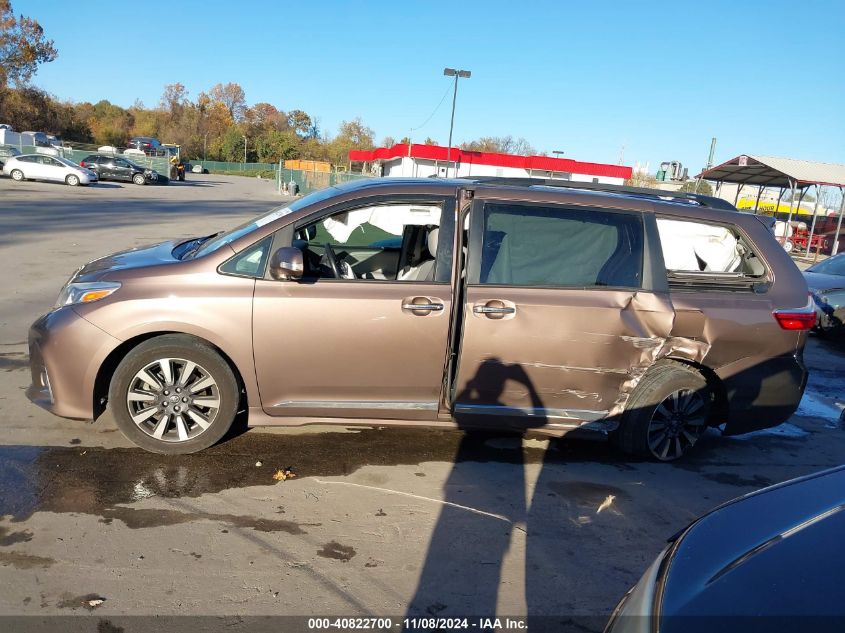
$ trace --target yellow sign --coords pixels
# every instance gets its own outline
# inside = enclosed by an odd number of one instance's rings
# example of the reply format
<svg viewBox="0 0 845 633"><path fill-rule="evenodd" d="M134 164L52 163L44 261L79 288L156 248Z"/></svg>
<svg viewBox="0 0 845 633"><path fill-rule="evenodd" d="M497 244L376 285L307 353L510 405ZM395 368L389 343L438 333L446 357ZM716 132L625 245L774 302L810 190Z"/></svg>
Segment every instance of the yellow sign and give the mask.
<svg viewBox="0 0 845 633"><path fill-rule="evenodd" d="M758 214L772 216L776 213L775 212L788 214L790 210L789 203L780 202L779 204L771 201L765 201L761 200L758 207ZM755 199L742 198L737 205L737 209L748 209L753 210L755 205ZM792 209L793 215L803 215L812 216L812 211L802 207L798 207L797 204Z"/></svg>

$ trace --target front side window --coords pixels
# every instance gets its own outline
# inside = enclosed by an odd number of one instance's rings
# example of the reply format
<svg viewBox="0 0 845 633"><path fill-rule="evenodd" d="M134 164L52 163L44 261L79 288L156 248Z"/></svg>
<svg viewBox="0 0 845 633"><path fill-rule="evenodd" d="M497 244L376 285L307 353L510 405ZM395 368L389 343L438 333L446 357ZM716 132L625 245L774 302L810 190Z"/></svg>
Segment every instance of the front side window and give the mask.
<svg viewBox="0 0 845 633"><path fill-rule="evenodd" d="M614 287L637 288L641 287L643 260L643 231L641 215L600 210L523 204L487 203L483 210L483 235L478 279L481 284L516 286L542 286L575 288Z"/></svg>
<svg viewBox="0 0 845 633"><path fill-rule="evenodd" d="M303 251L306 265L306 275L310 277L355 280L427 281L440 281L448 279L448 260L441 264L437 254L446 250L438 249L442 211L441 204L403 202L371 205L336 213L298 229L293 243Z"/></svg>

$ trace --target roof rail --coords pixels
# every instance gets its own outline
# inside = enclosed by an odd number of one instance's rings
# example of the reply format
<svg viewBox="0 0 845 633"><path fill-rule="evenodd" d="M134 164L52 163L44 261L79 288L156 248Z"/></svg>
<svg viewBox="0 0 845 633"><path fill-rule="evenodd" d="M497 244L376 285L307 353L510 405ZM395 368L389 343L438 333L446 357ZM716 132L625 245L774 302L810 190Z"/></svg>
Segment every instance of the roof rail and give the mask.
<svg viewBox="0 0 845 633"><path fill-rule="evenodd" d="M486 184L529 187L538 186L576 189L624 194L655 199L671 199L699 205L705 207L724 210L737 211L735 207L725 200L711 196L687 192L671 191L641 187L590 182L568 181L553 179L506 177L467 177L476 184Z"/></svg>

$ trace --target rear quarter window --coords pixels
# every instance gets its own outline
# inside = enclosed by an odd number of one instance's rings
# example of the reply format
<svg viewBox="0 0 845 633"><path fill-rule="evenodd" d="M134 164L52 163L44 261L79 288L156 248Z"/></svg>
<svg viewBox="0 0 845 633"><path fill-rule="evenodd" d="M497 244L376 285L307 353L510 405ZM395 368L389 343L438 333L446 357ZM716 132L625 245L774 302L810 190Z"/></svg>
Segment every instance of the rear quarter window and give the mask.
<svg viewBox="0 0 845 633"><path fill-rule="evenodd" d="M663 257L670 285L699 285L748 287L749 282L759 281L767 277L767 268L751 243L737 226L729 224L702 222L698 220L658 217L657 223Z"/></svg>

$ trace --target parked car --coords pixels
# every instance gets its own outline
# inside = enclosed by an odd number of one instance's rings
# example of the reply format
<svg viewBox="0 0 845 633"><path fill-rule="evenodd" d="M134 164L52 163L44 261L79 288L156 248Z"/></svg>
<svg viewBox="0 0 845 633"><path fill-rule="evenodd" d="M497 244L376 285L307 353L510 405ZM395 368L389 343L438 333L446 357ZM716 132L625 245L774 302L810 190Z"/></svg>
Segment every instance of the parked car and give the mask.
<svg viewBox="0 0 845 633"><path fill-rule="evenodd" d="M148 155L166 155L166 151L158 140L152 137L133 137L127 144L126 148L139 150Z"/></svg>
<svg viewBox="0 0 845 633"><path fill-rule="evenodd" d="M825 334L841 328L845 320L845 253L840 253L814 265L804 271L804 277L812 294L817 314L817 329Z"/></svg>
<svg viewBox="0 0 845 633"><path fill-rule="evenodd" d="M584 428L609 435L624 451L660 460L676 459L693 446L708 425L723 425L728 435L780 424L795 411L807 381L801 351L816 316L802 275L763 221L713 197L582 183L551 187L529 181L410 179L364 179L312 193L229 231L135 249L99 259L80 268L61 291L55 309L32 324L29 340L33 401L59 416L96 420L108 402L118 426L135 444L159 453L186 453L209 447L225 435L239 410L248 411L249 424L292 426L318 422L535 429L553 435Z"/></svg>
<svg viewBox="0 0 845 633"><path fill-rule="evenodd" d="M95 154L88 156L81 161L80 165L97 173L100 180L112 180L132 182L138 186L157 181L159 176L155 170L141 166L124 157Z"/></svg>
<svg viewBox="0 0 845 633"><path fill-rule="evenodd" d="M69 160L62 157L43 154L24 154L7 159L3 166L3 172L10 176L14 181L33 180L39 180L61 182L71 186L86 185L97 182L98 178L95 172L84 168Z"/></svg>
<svg viewBox="0 0 845 633"><path fill-rule="evenodd" d="M16 148L12 146L6 145L0 145L0 170L2 170L3 165L9 158L21 155L21 152Z"/></svg>
<svg viewBox="0 0 845 633"><path fill-rule="evenodd" d="M621 599L606 628L606 633L689 633L717 631L724 633L755 631L839 631L845 618L845 603L842 599L841 575L845 564L845 549L840 541L845 529L845 467L840 467L779 484L733 500L704 515L671 539L637 584Z"/></svg>

